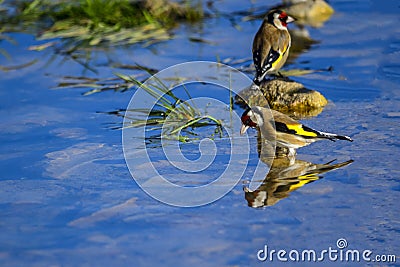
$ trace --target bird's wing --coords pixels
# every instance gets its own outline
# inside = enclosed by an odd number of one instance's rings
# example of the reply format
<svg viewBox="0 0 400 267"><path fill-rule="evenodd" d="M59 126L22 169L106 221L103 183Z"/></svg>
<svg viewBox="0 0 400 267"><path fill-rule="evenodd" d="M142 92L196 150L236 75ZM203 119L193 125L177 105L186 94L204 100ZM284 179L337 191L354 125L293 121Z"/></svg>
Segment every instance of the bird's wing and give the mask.
<svg viewBox="0 0 400 267"><path fill-rule="evenodd" d="M275 110L271 110L271 112L274 118L275 126L276 131L283 133L295 135L304 137L305 138L317 138L320 136L320 132L308 127L293 119L285 114L282 113Z"/></svg>
<svg viewBox="0 0 400 267"><path fill-rule="evenodd" d="M313 129L303 125L299 123L286 123L279 121L274 120L276 121L275 122L276 131L288 134L290 134L304 137L305 138L328 138L324 136L321 136L319 132Z"/></svg>
<svg viewBox="0 0 400 267"><path fill-rule="evenodd" d="M261 38L257 38L258 34L259 35L265 34L262 31L258 32L254 40L253 45L252 53L253 55L253 60L256 71L256 76L259 80L263 80L261 78L262 74L266 72L264 71L263 73L263 66L265 62L265 60L270 52L271 48L271 46L269 42L265 37Z"/></svg>
<svg viewBox="0 0 400 267"><path fill-rule="evenodd" d="M271 47L271 51L279 56L274 56L273 61L268 55L268 60L271 60L271 68L273 68L281 61L283 57L288 51L290 47L290 35L285 31L280 31L280 33L277 38L275 37L276 40L273 41L273 46Z"/></svg>
<svg viewBox="0 0 400 267"><path fill-rule="evenodd" d="M281 121L276 121L275 119L275 123L276 131L278 132L295 135L296 136L300 136L307 139L312 139L316 138L323 139L328 139L332 141L341 140L346 140L351 142L353 141L350 137L329 133L318 131L299 123L294 123L288 122L290 123L285 123Z"/></svg>
<svg viewBox="0 0 400 267"><path fill-rule="evenodd" d="M255 65L256 71L258 76L262 76L270 70L278 61L282 56L279 52L274 50L270 47L268 54L267 54L264 59L263 51L257 50L253 54L253 60Z"/></svg>

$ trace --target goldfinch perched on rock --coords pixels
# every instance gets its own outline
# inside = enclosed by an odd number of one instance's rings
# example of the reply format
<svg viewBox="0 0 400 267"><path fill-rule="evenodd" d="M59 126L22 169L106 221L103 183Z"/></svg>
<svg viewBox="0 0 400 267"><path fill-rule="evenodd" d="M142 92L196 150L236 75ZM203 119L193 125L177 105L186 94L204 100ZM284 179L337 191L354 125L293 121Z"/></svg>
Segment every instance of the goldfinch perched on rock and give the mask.
<svg viewBox="0 0 400 267"><path fill-rule="evenodd" d="M287 24L295 20L294 19L281 10L274 10L268 13L261 26L254 38L252 50L254 63L256 71L256 75L254 79L254 83L259 86L266 74L276 72L284 65L288 56L291 43L291 38L287 28Z"/></svg>
<svg viewBox="0 0 400 267"><path fill-rule="evenodd" d="M255 106L246 110L241 117L242 125L240 132L241 136L246 132L249 127L254 128L258 127L260 129L262 136L266 139L273 133L275 132L275 136L276 146L289 149L288 157L293 157L296 153L296 149L302 147L319 140L328 139L332 141L341 140L353 141L350 137L318 131L308 127L300 123L286 115L277 111L257 106Z"/></svg>

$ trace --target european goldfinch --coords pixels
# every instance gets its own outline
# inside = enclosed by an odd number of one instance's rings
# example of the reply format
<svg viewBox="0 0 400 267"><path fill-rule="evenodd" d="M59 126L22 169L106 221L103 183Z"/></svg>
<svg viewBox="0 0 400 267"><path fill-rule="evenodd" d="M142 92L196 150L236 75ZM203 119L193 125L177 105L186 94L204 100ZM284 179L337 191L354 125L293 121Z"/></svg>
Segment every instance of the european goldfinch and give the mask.
<svg viewBox="0 0 400 267"><path fill-rule="evenodd" d="M296 149L302 147L306 146L316 141L324 139L328 139L332 141L341 140L353 141L350 137L318 131L308 127L300 123L286 115L280 112L262 107L255 106L250 109L247 109L243 114L241 118L242 126L240 130L240 134L243 135L249 127L255 128L258 127L263 137L267 140L271 134L275 133L275 139L277 147L287 148L289 152L287 156L292 157L296 154Z"/></svg>
<svg viewBox="0 0 400 267"><path fill-rule="evenodd" d="M291 38L287 28L287 24L295 20L294 19L281 10L274 10L268 13L261 26L254 38L252 50L254 63L256 71L256 75L253 82L258 86L267 74L277 72L284 64L288 56L291 43Z"/></svg>

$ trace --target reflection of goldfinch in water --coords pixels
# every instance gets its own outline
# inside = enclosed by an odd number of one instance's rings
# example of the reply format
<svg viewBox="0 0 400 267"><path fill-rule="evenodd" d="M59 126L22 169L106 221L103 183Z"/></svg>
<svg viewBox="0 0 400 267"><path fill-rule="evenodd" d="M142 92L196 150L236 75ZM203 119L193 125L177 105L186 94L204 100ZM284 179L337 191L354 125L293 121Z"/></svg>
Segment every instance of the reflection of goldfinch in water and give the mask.
<svg viewBox="0 0 400 267"><path fill-rule="evenodd" d="M241 117L242 125L240 132L243 135L249 127L255 128L257 127L260 129L261 133L266 140L270 135L275 132L275 140L278 147L288 148L289 152L289 156L294 156L297 148L309 145L309 144L322 139L328 139L332 141L341 140L353 141L350 137L318 131L308 127L300 123L286 115L277 111L257 106L254 107L245 111Z"/></svg>
<svg viewBox="0 0 400 267"><path fill-rule="evenodd" d="M284 12L279 10L275 10L270 12L264 20L260 28L256 34L253 43L252 54L253 52L253 59L256 71L256 75L253 82L257 85L260 85L266 74L276 72L283 66L288 56L291 43L290 35L287 29L287 24L295 20Z"/></svg>
<svg viewBox="0 0 400 267"><path fill-rule="evenodd" d="M286 158L281 158L279 159L274 159L270 170L260 187L253 191L246 187L243 188L245 192L245 197L250 207L262 207L275 205L279 201L289 196L291 192L296 190L307 184L322 178L322 174L345 166L353 162L352 160L335 164L331 161L324 164L313 164L313 163L300 160L295 160L293 163Z"/></svg>

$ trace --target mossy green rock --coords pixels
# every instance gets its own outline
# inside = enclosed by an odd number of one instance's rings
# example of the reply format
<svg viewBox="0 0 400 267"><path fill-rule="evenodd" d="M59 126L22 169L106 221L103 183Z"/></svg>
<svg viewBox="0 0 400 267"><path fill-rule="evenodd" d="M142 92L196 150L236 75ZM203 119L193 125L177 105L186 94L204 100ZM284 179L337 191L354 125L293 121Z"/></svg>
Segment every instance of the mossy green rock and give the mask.
<svg viewBox="0 0 400 267"><path fill-rule="evenodd" d="M279 79L264 81L259 88L262 90L256 90L249 88L242 90L236 98L236 103L241 104L264 106L267 104L273 109L286 113L291 113L296 116L301 117L315 116L322 112L323 107L327 105L328 102L322 94L314 90L307 89L301 83Z"/></svg>

